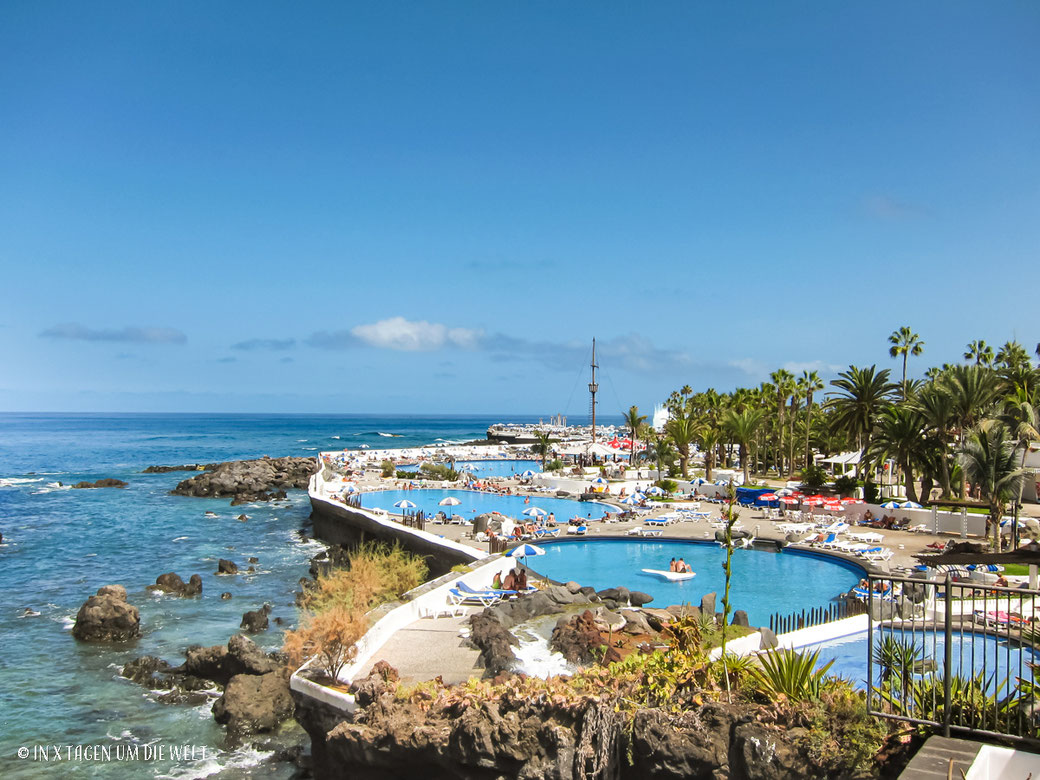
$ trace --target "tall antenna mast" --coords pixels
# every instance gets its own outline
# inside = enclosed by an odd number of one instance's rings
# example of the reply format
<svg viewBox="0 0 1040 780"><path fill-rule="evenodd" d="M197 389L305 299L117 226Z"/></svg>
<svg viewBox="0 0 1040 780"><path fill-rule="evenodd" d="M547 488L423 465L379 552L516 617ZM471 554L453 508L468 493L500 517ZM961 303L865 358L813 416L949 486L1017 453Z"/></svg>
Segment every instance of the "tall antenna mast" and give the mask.
<svg viewBox="0 0 1040 780"><path fill-rule="evenodd" d="M592 372L592 379L588 386L591 397L591 410L592 440L594 444L596 441L596 394L598 390L598 385L596 382L596 370L598 366L596 362L595 351L595 337L593 341L591 366Z"/></svg>

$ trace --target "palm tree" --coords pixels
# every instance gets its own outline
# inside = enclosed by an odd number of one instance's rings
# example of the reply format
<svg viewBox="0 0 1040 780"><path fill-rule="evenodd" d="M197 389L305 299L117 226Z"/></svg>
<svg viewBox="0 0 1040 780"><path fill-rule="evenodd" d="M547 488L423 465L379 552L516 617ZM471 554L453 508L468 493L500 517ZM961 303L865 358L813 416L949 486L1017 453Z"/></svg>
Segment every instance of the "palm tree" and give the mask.
<svg viewBox="0 0 1040 780"><path fill-rule="evenodd" d="M968 481L978 486L982 499L989 506L989 516L987 522L987 534L992 530L994 548L999 551L1000 522L1008 504L1019 494L1021 482L1026 472L1021 468L1016 468L1015 457L1016 446L1004 425L997 423L973 430L961 450L960 461Z"/></svg>
<svg viewBox="0 0 1040 780"><path fill-rule="evenodd" d="M810 446L809 441L812 424L812 415L814 394L824 388L824 384L816 371L809 372L804 370L799 380L799 385L806 398L807 408L807 412L805 446L805 458L804 463L807 468L811 464L810 459Z"/></svg>
<svg viewBox="0 0 1040 780"><path fill-rule="evenodd" d="M878 371L874 365L868 368L860 368L853 365L829 384L839 391L826 402L831 414L831 422L835 429L842 432L855 441L859 452L864 453L868 447L875 419L889 403L897 386L889 381L889 369ZM857 464L856 475L860 476L860 464Z"/></svg>
<svg viewBox="0 0 1040 780"><path fill-rule="evenodd" d="M1020 468L1024 469L1030 442L1040 440L1040 406L1035 395L1029 395L1025 390L1020 388L1013 396L1006 399L1003 413L999 417L1000 422L1006 426L1011 436L1016 441L1016 449L1021 448L1022 452ZM1016 500L1021 504L1024 481L1020 485L1019 494Z"/></svg>
<svg viewBox="0 0 1040 780"><path fill-rule="evenodd" d="M902 391L903 401L907 399L906 377L907 355L918 356L922 354L925 343L921 340L919 335L915 333L907 326L903 326L889 335L889 341L891 345L889 352L892 358L902 355Z"/></svg>
<svg viewBox="0 0 1040 780"><path fill-rule="evenodd" d="M716 449L722 442L723 438L720 429L706 426L701 426L698 440L704 454L705 478L710 481L712 476L712 470L714 466L716 455Z"/></svg>
<svg viewBox="0 0 1040 780"><path fill-rule="evenodd" d="M944 497L949 498L951 494L950 477L949 446L951 431L956 420L954 406L952 397L944 385L934 382L925 386L917 395L914 402L914 407L923 417L926 427L933 431L937 446L939 463L939 477Z"/></svg>
<svg viewBox="0 0 1040 780"><path fill-rule="evenodd" d="M536 442L530 447L533 453L541 456L541 461L542 469L544 470L547 456L552 452L552 444L556 442L556 439L551 438L551 434L539 431L535 431Z"/></svg>
<svg viewBox="0 0 1040 780"><path fill-rule="evenodd" d="M1013 340L1005 343L996 354L996 362L1000 368L1008 370L1024 367L1031 367L1028 354L1025 348L1019 343Z"/></svg>
<svg viewBox="0 0 1040 780"><path fill-rule="evenodd" d="M992 366L994 358L994 351L992 347L986 344L985 340L974 340L968 344L966 352L964 354L964 359L970 361L974 360L976 365Z"/></svg>
<svg viewBox="0 0 1040 780"><path fill-rule="evenodd" d="M665 425L665 432L671 440L679 454L680 466L683 479L688 478L688 463L690 446L696 439L699 427L691 416L684 414L677 416L673 416Z"/></svg>
<svg viewBox="0 0 1040 780"><path fill-rule="evenodd" d="M639 415L638 406L632 405L624 417L624 424L629 427L631 443L630 448L630 463L634 468L635 462L637 437L642 426L648 419L646 415Z"/></svg>
<svg viewBox="0 0 1040 780"><path fill-rule="evenodd" d="M654 433L647 439L648 443L646 452L647 456L656 462L658 474L657 478L659 482L662 477L663 464L666 462L673 462L676 454L674 449L668 439L664 437L659 437Z"/></svg>
<svg viewBox="0 0 1040 780"><path fill-rule="evenodd" d="M924 423L923 415L911 406L905 405L893 405L885 408L879 416L869 452L869 458L872 463L882 461L889 455L894 457L905 479L906 494L911 501L917 502L918 498L914 474L915 461L923 460L922 445L924 441L923 433Z"/></svg>
<svg viewBox="0 0 1040 780"><path fill-rule="evenodd" d="M780 369L771 373L770 378L774 387L778 421L777 468L778 476L783 476L784 456L783 440L785 413L787 399L795 391L795 378L790 372L784 369Z"/></svg>
<svg viewBox="0 0 1040 780"><path fill-rule="evenodd" d="M764 410L745 408L738 412L732 409L728 410L722 420L723 430L739 444L739 453L745 484L749 482L749 459L748 454L749 446L764 418L765 414Z"/></svg>

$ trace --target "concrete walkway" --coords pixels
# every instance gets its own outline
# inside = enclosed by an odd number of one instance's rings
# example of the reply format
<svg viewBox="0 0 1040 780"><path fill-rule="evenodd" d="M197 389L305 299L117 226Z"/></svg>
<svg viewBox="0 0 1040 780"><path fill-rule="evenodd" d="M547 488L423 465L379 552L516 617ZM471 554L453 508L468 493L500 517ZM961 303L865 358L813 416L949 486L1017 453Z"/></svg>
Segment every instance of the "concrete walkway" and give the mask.
<svg viewBox="0 0 1040 780"><path fill-rule="evenodd" d="M462 683L471 677L481 677L484 669L477 666L479 652L471 647L467 641L459 636L465 617L422 618L397 631L380 650L374 654L372 661L356 679L363 679L377 661L384 660L397 670L403 683L408 684L435 679L439 675L446 684Z"/></svg>

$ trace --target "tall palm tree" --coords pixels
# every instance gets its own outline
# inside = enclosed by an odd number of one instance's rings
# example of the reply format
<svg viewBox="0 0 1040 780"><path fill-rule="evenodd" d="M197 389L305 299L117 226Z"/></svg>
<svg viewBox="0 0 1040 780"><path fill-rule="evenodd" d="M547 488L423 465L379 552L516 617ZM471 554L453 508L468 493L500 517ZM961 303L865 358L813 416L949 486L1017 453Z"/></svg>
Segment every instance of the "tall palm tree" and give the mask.
<svg viewBox="0 0 1040 780"><path fill-rule="evenodd" d="M878 371L875 365L863 369L853 365L830 383L836 390L826 403L831 413L832 425L855 441L860 452L864 453L868 446L875 419L890 402L897 386L889 381L889 369ZM858 479L861 464L857 464L856 474Z"/></svg>
<svg viewBox="0 0 1040 780"><path fill-rule="evenodd" d="M785 369L780 369L771 373L770 378L774 387L778 421L777 466L778 476L783 476L784 458L784 425L787 400L795 390L795 376Z"/></svg>
<svg viewBox="0 0 1040 780"><path fill-rule="evenodd" d="M696 440L698 432L698 426L695 420L691 416L685 414L673 417L665 424L665 431L678 452L683 480L688 477L689 446Z"/></svg>
<svg viewBox="0 0 1040 780"><path fill-rule="evenodd" d="M739 455L744 477L744 485L749 482L749 446L764 418L765 414L764 410L745 408L739 411L731 409L726 412L722 420L723 431L739 444Z"/></svg>
<svg viewBox="0 0 1040 780"><path fill-rule="evenodd" d="M1003 412L998 418L1008 429L1010 435L1015 441L1016 449L1020 448L1022 452L1020 464L1020 468L1024 469L1026 456L1031 442L1040 440L1040 404L1038 404L1036 394L1031 395L1021 388L1014 395L1006 399ZM1021 504L1024 481L1020 485L1019 494L1016 500Z"/></svg>
<svg viewBox="0 0 1040 780"><path fill-rule="evenodd" d="M955 409L952 397L944 384L932 382L925 386L915 397L914 407L922 416L926 425L933 433L938 451L936 455L939 463L939 478L943 492L943 497L949 498L951 494L950 475L950 447L951 431L956 421Z"/></svg>
<svg viewBox="0 0 1040 780"><path fill-rule="evenodd" d="M651 434L648 439L647 456L656 462L658 474L657 476L658 482L662 477L663 464L666 462L672 463L676 455L676 452L667 438Z"/></svg>
<svg viewBox="0 0 1040 780"><path fill-rule="evenodd" d="M802 375L799 380L799 385L806 398L807 417L806 422L805 453L805 458L804 463L807 468L811 464L810 457L810 446L809 442L812 423L812 418L814 394L820 391L824 388L824 384L816 371L803 371Z"/></svg>
<svg viewBox="0 0 1040 780"><path fill-rule="evenodd" d="M1031 367L1028 353L1024 347L1016 341L1012 340L1004 344L997 353L996 358L996 362L1000 368L1007 369L1014 369L1024 367Z"/></svg>
<svg viewBox="0 0 1040 780"><path fill-rule="evenodd" d="M982 498L989 508L989 516L987 520L987 533L992 532L994 548L999 550L1000 523L1008 504L1020 493L1020 484L1026 472L1021 468L1016 468L1015 445L1004 425L998 423L976 429L971 432L961 451L960 462L968 481L978 486Z"/></svg>
<svg viewBox="0 0 1040 780"><path fill-rule="evenodd" d="M882 461L888 456L893 456L905 480L906 494L911 501L917 502L918 498L914 474L914 467L917 461L923 460L923 429L925 424L923 416L910 405L892 405L883 409L878 418L874 434L868 454L870 462L874 463Z"/></svg>
<svg viewBox="0 0 1040 780"><path fill-rule="evenodd" d="M980 365L954 365L944 374L943 385L949 393L953 404L954 413L960 428L960 444L964 443L966 432L990 411L998 396L999 388L996 375L992 370Z"/></svg>
<svg viewBox="0 0 1040 780"><path fill-rule="evenodd" d="M536 442L530 447L533 453L540 456L542 468L544 471L547 456L552 452L552 444L558 440L551 438L550 434L539 431L535 431Z"/></svg>
<svg viewBox="0 0 1040 780"><path fill-rule="evenodd" d="M908 355L917 356L922 354L925 343L918 334L914 333L909 326L903 326L889 335L889 341L891 345L889 352L892 358L902 356L902 395L904 402L907 398L906 375L907 359Z"/></svg>
<svg viewBox="0 0 1040 780"><path fill-rule="evenodd" d="M698 438L698 441L704 454L705 478L710 481L711 479L716 457L716 449L723 443L723 437L720 429L707 426L701 426Z"/></svg>
<svg viewBox="0 0 1040 780"><path fill-rule="evenodd" d="M638 406L632 405L624 417L624 423L630 430L630 465L635 466L637 438L643 425L648 419L646 415L639 415Z"/></svg>
<svg viewBox="0 0 1040 780"><path fill-rule="evenodd" d="M964 359L970 361L974 360L976 365L992 366L994 358L994 349L983 340L973 340L968 344L967 349L964 354Z"/></svg>

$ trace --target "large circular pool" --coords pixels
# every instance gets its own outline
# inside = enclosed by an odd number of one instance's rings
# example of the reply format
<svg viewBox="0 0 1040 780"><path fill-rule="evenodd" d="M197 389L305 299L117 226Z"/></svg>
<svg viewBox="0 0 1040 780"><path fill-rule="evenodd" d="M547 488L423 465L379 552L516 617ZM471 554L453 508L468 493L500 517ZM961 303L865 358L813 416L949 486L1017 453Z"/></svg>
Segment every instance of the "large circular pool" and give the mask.
<svg viewBox="0 0 1040 780"><path fill-rule="evenodd" d="M618 586L647 593L655 597L650 606L663 608L670 605L687 603L698 607L703 594L717 592L717 612L722 610L721 601L725 586L724 570L725 550L715 543L661 540L584 539L538 542L547 554L528 560L532 569L558 581L574 581L600 589ZM751 625L769 625L769 617L776 612L785 615L815 607L825 607L837 596L852 589L865 574L863 569L851 563L828 557L790 550L779 552L754 549L737 549L733 555L730 599L733 610L741 609L747 612ZM685 559L697 576L683 582L669 582L642 572L644 568L668 571L672 557Z"/></svg>
<svg viewBox="0 0 1040 780"><path fill-rule="evenodd" d="M513 518L522 518L523 511L535 506L555 515L557 522L564 522L575 516L595 520L604 517L606 505L600 503L536 496L532 496L529 503L525 503L525 496L499 494L467 490L428 489L392 490L361 493L361 503L363 508L379 508L395 514L402 511L394 508L394 503L406 499L428 514L435 514L439 511L468 518L484 513L496 511ZM449 496L458 499L460 503L456 506L442 506L438 503Z"/></svg>

